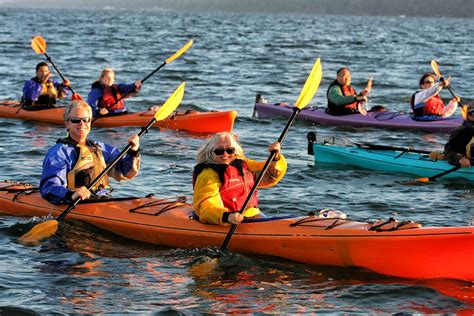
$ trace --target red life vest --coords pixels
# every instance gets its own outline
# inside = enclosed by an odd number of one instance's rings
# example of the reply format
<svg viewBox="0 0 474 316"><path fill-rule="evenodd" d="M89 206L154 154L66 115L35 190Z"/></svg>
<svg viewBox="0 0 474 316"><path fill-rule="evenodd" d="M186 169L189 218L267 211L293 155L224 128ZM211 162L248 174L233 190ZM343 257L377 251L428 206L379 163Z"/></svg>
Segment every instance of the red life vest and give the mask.
<svg viewBox="0 0 474 316"><path fill-rule="evenodd" d="M221 181L222 185L219 192L224 205L231 212L238 212L242 207L255 182L253 175L244 161L237 158L231 165L215 164L200 164L195 167L193 177L193 184L198 175L206 168L211 168L217 172ZM249 202L247 208L258 207L258 191L257 189Z"/></svg>
<svg viewBox="0 0 474 316"><path fill-rule="evenodd" d="M426 101L424 102L423 111L423 115L443 115L445 106L443 100L438 96L440 95L437 95L430 98Z"/></svg>
<svg viewBox="0 0 474 316"><path fill-rule="evenodd" d="M341 87L341 90L344 96L356 96L356 94L355 89L351 86L344 86L346 87ZM344 106L347 109L357 109L358 101L351 103Z"/></svg>
<svg viewBox="0 0 474 316"><path fill-rule="evenodd" d="M110 87L103 87L103 94L99 104L99 108L104 108L108 110L109 111L116 110L120 110L124 109L124 105L122 99L118 102L117 102L121 97L122 96L116 85L115 84Z"/></svg>

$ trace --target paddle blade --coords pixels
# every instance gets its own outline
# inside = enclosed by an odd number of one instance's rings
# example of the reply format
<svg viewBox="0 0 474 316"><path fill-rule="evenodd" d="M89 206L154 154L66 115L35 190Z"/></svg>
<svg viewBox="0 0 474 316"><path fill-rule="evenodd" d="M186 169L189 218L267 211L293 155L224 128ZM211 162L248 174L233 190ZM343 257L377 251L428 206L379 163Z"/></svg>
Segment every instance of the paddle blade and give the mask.
<svg viewBox="0 0 474 316"><path fill-rule="evenodd" d="M83 98L77 93L73 93L71 97L72 102L73 101L77 100L81 100L82 102Z"/></svg>
<svg viewBox="0 0 474 316"><path fill-rule="evenodd" d="M465 121L467 118L467 114L469 106L467 105L463 105L461 108L461 115Z"/></svg>
<svg viewBox="0 0 474 316"><path fill-rule="evenodd" d="M55 234L58 228L58 220L49 220L44 222L43 222L36 225L28 232L20 237L19 236L19 241L24 244L34 244L46 238L50 237Z"/></svg>
<svg viewBox="0 0 474 316"><path fill-rule="evenodd" d="M182 100L184 95L184 91L185 83L184 81L173 93L168 99L160 108L153 117L158 121L162 120L166 118L178 107Z"/></svg>
<svg viewBox="0 0 474 316"><path fill-rule="evenodd" d="M192 46L193 42L193 40L191 40L186 44L179 50L167 59L165 62L167 64L173 61L179 57L184 53Z"/></svg>
<svg viewBox="0 0 474 316"><path fill-rule="evenodd" d="M320 58L318 58L315 63L301 91L298 99L296 102L296 107L300 109L300 110L307 106L313 97L317 90L320 84L322 76L322 70L320 60Z"/></svg>
<svg viewBox="0 0 474 316"><path fill-rule="evenodd" d="M367 95L370 95L373 83L373 77L370 77L367 83L366 90L367 88Z"/></svg>
<svg viewBox="0 0 474 316"><path fill-rule="evenodd" d="M438 66L437 62L435 60L431 60L431 67L433 71L437 76L439 78L441 78L442 77L440 72Z"/></svg>
<svg viewBox="0 0 474 316"><path fill-rule="evenodd" d="M34 51L39 54L45 54L46 52L46 42L42 36L38 35L38 36L33 37L32 41L31 46Z"/></svg>
<svg viewBox="0 0 474 316"><path fill-rule="evenodd" d="M197 277L201 277L209 275L209 274L217 268L218 264L219 263L218 258L214 258L207 261L203 262L192 267L189 270L192 276Z"/></svg>

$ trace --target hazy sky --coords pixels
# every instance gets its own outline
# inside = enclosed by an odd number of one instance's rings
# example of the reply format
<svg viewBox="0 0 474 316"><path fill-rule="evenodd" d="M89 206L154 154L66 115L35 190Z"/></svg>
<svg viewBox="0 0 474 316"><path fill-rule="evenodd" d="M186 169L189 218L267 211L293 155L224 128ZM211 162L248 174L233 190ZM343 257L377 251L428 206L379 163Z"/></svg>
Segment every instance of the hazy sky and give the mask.
<svg viewBox="0 0 474 316"><path fill-rule="evenodd" d="M277 12L319 14L344 14L367 15L391 15L459 17L474 18L474 0L0 0L0 7L60 8L86 8L146 9L162 9L208 11L216 10L241 12L245 11L254 12Z"/></svg>

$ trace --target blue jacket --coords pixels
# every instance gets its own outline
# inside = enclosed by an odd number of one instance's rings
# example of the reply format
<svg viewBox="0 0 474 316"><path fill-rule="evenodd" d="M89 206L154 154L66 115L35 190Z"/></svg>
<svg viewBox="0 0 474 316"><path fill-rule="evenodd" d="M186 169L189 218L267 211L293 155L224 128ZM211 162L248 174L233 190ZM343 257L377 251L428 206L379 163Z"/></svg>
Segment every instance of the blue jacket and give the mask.
<svg viewBox="0 0 474 316"><path fill-rule="evenodd" d="M31 104L35 101L37 101L43 90L42 83L35 77L25 82L23 89L22 103L27 104ZM61 83L57 81L53 81L49 80L49 82L53 82L53 84L58 93L63 93L66 97L69 93L69 89Z"/></svg>
<svg viewBox="0 0 474 316"><path fill-rule="evenodd" d="M72 201L71 197L74 192L67 188L67 175L74 167L77 161L79 154L79 149L75 146L75 142L68 138L65 144L63 139L59 139L56 145L49 149L47 154L43 162L43 170L40 182L40 192L43 198L54 204L64 204ZM137 154L128 152L112 169L109 174L114 170L125 177L133 168ZM107 165L116 157L119 155L120 151L114 147L100 142L91 142L100 146L104 158Z"/></svg>
<svg viewBox="0 0 474 316"><path fill-rule="evenodd" d="M93 111L93 116L99 116L99 105L102 99L103 95L103 87L100 82L96 81L91 86L91 90L88 95L87 102L91 107ZM136 87L134 83L130 84L125 84L122 83L118 84L113 84L122 95L134 92ZM127 111L127 109L124 105L124 108L119 110L113 110L108 112L114 113L118 113Z"/></svg>

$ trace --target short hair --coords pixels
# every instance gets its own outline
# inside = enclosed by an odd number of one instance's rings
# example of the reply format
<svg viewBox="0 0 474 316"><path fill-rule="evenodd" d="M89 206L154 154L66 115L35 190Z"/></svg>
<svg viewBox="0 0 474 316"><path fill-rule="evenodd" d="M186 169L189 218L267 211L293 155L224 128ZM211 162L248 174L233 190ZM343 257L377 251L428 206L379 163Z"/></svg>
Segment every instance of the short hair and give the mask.
<svg viewBox="0 0 474 316"><path fill-rule="evenodd" d="M245 158L243 150L240 144L239 144L237 136L235 134L228 132L221 132L214 135L198 150L196 157L196 164L205 163L216 163L213 153L215 146L219 139L225 137L229 137L232 145L235 149L235 158L241 159Z"/></svg>
<svg viewBox="0 0 474 316"><path fill-rule="evenodd" d="M349 68L347 67L342 67L338 69L336 73L338 75L344 70L350 71L349 70Z"/></svg>
<svg viewBox="0 0 474 316"><path fill-rule="evenodd" d="M68 121L70 117L71 116L69 116L72 110L78 108L82 108L87 109L91 117L92 117L92 110L88 103L82 100L74 100L69 103L64 112L64 121Z"/></svg>
<svg viewBox="0 0 474 316"><path fill-rule="evenodd" d="M45 67L49 67L47 63L45 62L41 62L37 64L36 67L36 72L38 72L38 70L42 67L47 66Z"/></svg>
<svg viewBox="0 0 474 316"><path fill-rule="evenodd" d="M104 77L106 73L111 72L114 74L115 74L115 72L112 68L108 67L104 68L101 72L99 77L98 80L99 81Z"/></svg>
<svg viewBox="0 0 474 316"><path fill-rule="evenodd" d="M429 77L433 78L436 83L436 78L435 74L431 73L428 72L428 73L423 74L419 81L419 84L420 88L426 78Z"/></svg>

